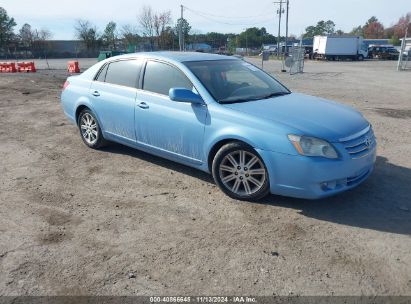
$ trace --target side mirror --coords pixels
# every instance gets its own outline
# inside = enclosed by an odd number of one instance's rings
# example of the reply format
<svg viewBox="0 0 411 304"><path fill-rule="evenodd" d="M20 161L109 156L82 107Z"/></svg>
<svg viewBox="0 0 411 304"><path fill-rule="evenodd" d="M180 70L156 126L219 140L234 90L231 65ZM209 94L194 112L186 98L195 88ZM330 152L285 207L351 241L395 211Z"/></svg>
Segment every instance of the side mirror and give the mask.
<svg viewBox="0 0 411 304"><path fill-rule="evenodd" d="M169 98L174 101L179 102L185 102L195 104L204 104L204 102L202 98L198 95L191 91L191 90L183 88L171 88L169 91Z"/></svg>

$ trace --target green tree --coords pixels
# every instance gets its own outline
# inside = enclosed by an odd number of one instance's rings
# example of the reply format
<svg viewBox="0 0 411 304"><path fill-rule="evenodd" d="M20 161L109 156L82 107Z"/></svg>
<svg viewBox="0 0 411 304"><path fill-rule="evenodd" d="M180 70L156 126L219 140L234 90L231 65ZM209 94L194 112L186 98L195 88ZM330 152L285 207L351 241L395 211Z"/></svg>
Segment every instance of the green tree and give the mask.
<svg viewBox="0 0 411 304"><path fill-rule="evenodd" d="M378 18L374 16L372 16L366 23L364 27L366 28L368 26L373 23L378 22L379 22Z"/></svg>
<svg viewBox="0 0 411 304"><path fill-rule="evenodd" d="M4 8L0 7L0 49L4 50L8 49L9 45L13 40L15 38L13 30L16 25L14 18L9 17L6 10Z"/></svg>
<svg viewBox="0 0 411 304"><path fill-rule="evenodd" d="M389 39L389 43L395 46L399 46L401 45L401 41L398 37L394 36Z"/></svg>
<svg viewBox="0 0 411 304"><path fill-rule="evenodd" d="M364 35L364 31L363 26L359 25L361 26L358 26L352 29L352 32L351 30L350 35L356 36L360 36L363 37Z"/></svg>
<svg viewBox="0 0 411 304"><path fill-rule="evenodd" d="M178 37L179 37L180 25L181 23L182 29L182 34L184 38L184 42L186 43L190 42L189 38L189 34L191 30L191 26L188 21L184 18L179 18L174 28L175 35Z"/></svg>
<svg viewBox="0 0 411 304"><path fill-rule="evenodd" d="M309 26L305 29L306 33L305 32L304 37L313 37L317 35L327 35L334 34L335 32L335 24L333 21L329 20L327 21L321 20L314 26Z"/></svg>
<svg viewBox="0 0 411 304"><path fill-rule="evenodd" d="M236 48L238 47L237 42L236 36L234 35L231 36L227 38L227 43L228 51L231 53L235 53Z"/></svg>
<svg viewBox="0 0 411 304"><path fill-rule="evenodd" d="M262 44L275 44L276 42L276 38L272 35L267 32L266 28L263 27L261 28L252 27L247 29L243 32L238 35L237 40L238 47L240 47L245 48L243 47L252 48L258 48L262 46Z"/></svg>
<svg viewBox="0 0 411 304"><path fill-rule="evenodd" d="M177 43L176 38L174 30L171 26L166 26L164 30L162 31L160 36L160 40L162 44L162 48L168 50L174 50L175 46L177 46L178 42Z"/></svg>
<svg viewBox="0 0 411 304"><path fill-rule="evenodd" d="M25 23L19 31L19 37L21 45L25 50L27 59L29 56L29 51L32 51L33 42L34 38L34 33L30 24Z"/></svg>
<svg viewBox="0 0 411 304"><path fill-rule="evenodd" d="M109 49L111 50L115 50L116 48L116 42L118 38L118 34L116 22L110 21L106 26L104 32L102 36L102 41L104 46Z"/></svg>

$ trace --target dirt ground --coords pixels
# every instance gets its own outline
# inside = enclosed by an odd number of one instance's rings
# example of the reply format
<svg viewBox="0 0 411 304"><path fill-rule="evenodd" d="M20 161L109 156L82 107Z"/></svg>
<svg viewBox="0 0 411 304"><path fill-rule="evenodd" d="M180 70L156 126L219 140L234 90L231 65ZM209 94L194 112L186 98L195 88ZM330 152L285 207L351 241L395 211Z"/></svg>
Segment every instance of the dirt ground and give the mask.
<svg viewBox="0 0 411 304"><path fill-rule="evenodd" d="M291 90L332 99L353 106L362 112L373 125L379 146L376 167L371 177L358 188L335 197L314 201L271 196L258 203L241 202L230 199L219 190L208 175L181 165L115 144L100 151L88 149L82 142L77 130L63 115L59 98L61 87L67 75L64 70L40 71L35 74L0 74L0 295L411 295L411 72L395 72L395 62L307 62L304 74L291 76L280 72L279 61L265 62L265 68L280 78ZM55 68L64 68L64 63L52 62ZM82 67L91 63L80 61Z"/></svg>

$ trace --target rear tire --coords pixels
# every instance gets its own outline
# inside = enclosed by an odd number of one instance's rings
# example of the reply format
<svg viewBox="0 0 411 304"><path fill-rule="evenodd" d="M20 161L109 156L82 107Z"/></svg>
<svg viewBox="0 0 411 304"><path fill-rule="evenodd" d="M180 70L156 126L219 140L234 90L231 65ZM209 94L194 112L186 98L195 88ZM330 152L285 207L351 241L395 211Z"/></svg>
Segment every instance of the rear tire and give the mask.
<svg viewBox="0 0 411 304"><path fill-rule="evenodd" d="M83 109L79 115L78 120L78 125L81 137L84 143L89 147L93 149L98 149L106 145L106 141L103 137L99 124L96 117L92 111L88 109Z"/></svg>
<svg viewBox="0 0 411 304"><path fill-rule="evenodd" d="M255 201L264 197L269 193L269 178L267 169L262 159L254 149L245 143L239 142L232 142L223 146L217 153L214 158L212 166L212 175L218 187L226 194L230 197L239 200Z"/></svg>

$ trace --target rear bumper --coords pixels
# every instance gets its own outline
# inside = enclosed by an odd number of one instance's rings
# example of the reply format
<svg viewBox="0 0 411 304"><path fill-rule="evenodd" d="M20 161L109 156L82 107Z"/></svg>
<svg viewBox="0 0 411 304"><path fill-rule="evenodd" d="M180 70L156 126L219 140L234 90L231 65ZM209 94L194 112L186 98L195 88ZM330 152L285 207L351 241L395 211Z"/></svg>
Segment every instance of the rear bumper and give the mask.
<svg viewBox="0 0 411 304"><path fill-rule="evenodd" d="M316 199L329 196L354 188L367 179L372 172L376 158L376 146L364 157L357 159L348 158L335 160L317 157L307 157L299 155L291 155L262 150L258 150L266 165L268 171L270 182L270 192L274 194L307 199Z"/></svg>

